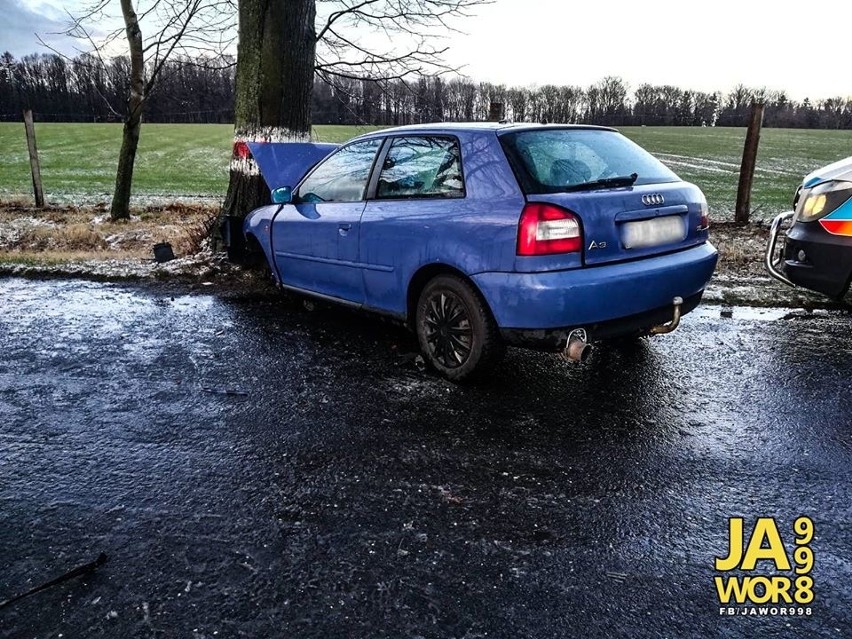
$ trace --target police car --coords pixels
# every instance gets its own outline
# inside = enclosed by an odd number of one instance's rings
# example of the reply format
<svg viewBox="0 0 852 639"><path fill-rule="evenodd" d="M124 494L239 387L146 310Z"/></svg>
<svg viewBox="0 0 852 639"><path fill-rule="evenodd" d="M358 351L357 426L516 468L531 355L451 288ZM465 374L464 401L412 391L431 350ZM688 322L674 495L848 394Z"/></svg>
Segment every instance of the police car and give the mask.
<svg viewBox="0 0 852 639"><path fill-rule="evenodd" d="M819 292L836 299L843 299L848 292L852 275L852 156L822 168L806 176L796 192L792 210L777 216L772 223L766 254L766 268L775 279L792 286L799 286ZM793 222L783 238L782 230L789 222Z"/></svg>

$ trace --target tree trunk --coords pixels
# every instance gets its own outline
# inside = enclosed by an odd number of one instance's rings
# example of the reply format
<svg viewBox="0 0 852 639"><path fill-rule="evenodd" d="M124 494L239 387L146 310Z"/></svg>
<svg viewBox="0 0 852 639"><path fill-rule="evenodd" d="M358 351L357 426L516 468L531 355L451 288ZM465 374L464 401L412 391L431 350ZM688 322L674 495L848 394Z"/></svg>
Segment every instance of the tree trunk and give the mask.
<svg viewBox="0 0 852 639"><path fill-rule="evenodd" d="M131 0L120 0L126 28L126 33L130 50L131 69L130 76L130 92L127 116L124 124L122 141L116 178L116 184L110 214L112 220L129 219L130 215L129 211L133 172L140 133L144 100L144 56L142 35Z"/></svg>
<svg viewBox="0 0 852 639"><path fill-rule="evenodd" d="M270 202L270 192L244 143L257 141L278 142L301 142L310 140L311 122L311 103L314 77L316 36L315 32L316 0L241 0L239 4L239 38L236 76L235 131L228 190L221 214L243 218L249 211Z"/></svg>
<svg viewBox="0 0 852 639"><path fill-rule="evenodd" d="M111 206L110 216L113 221L130 218L129 210L134 168L141 127L141 105L135 108L131 107L131 113L124 124L116 180L116 184Z"/></svg>

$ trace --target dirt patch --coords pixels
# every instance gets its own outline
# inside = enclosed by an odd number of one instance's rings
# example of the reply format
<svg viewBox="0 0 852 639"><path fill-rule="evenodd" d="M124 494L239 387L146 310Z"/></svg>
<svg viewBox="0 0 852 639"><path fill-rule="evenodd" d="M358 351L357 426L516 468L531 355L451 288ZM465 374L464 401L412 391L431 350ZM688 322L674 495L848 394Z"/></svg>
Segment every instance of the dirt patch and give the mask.
<svg viewBox="0 0 852 639"><path fill-rule="evenodd" d="M88 258L99 260L120 256L126 258L142 258L152 255L153 245L169 241L177 255L191 255L200 251L218 212L215 207L202 205L171 204L167 206L155 206L132 210L130 220L111 222L106 205L88 207L62 206L39 209L16 203L0 204L0 255L6 261L17 259L24 261L56 261L69 258L75 261Z"/></svg>
<svg viewBox="0 0 852 639"><path fill-rule="evenodd" d="M760 278L768 276L764 265L764 256L769 234L769 224L758 222L743 225L730 222L713 223L711 230L711 241L717 248L719 252L718 274L742 277L751 277Z"/></svg>

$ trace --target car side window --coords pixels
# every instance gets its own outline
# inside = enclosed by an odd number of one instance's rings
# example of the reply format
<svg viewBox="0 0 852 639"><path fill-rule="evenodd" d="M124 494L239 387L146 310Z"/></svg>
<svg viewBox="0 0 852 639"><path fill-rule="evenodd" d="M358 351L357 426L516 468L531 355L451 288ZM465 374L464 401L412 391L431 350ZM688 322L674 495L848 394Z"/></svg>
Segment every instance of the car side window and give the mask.
<svg viewBox="0 0 852 639"><path fill-rule="evenodd" d="M464 187L458 141L452 138L432 136L418 136L416 137L402 137L394 139L384 161L376 190L376 199L441 198L457 198L464 197Z"/></svg>
<svg viewBox="0 0 852 639"><path fill-rule="evenodd" d="M319 203L324 202L355 202L363 199L369 177L376 153L381 145L381 139L374 139L348 145L340 149L330 156L308 175L298 189L297 202Z"/></svg>

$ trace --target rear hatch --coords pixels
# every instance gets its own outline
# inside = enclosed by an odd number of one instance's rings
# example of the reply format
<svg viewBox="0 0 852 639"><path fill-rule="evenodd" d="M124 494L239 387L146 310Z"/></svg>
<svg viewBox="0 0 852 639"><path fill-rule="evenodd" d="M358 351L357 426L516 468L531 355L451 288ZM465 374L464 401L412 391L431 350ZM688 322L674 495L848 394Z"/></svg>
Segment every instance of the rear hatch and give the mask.
<svg viewBox="0 0 852 639"><path fill-rule="evenodd" d="M570 252L557 253L545 247L538 253L536 245L519 255L516 261L517 271L551 270L632 260L681 250L707 241L707 202L698 188L683 181L652 155L613 129L582 126L521 126L500 132L501 144L529 203L558 207L544 214L551 220L564 216L575 219L579 227L581 241L568 245ZM549 224L556 230L571 235L571 224L541 222L535 237L548 238Z"/></svg>
<svg viewBox="0 0 852 639"><path fill-rule="evenodd" d="M528 201L555 204L573 213L579 218L583 240L583 262L589 266L641 258L681 250L707 241L706 221L702 221L705 205L703 196L697 187L683 182L675 182L577 192L528 196Z"/></svg>

